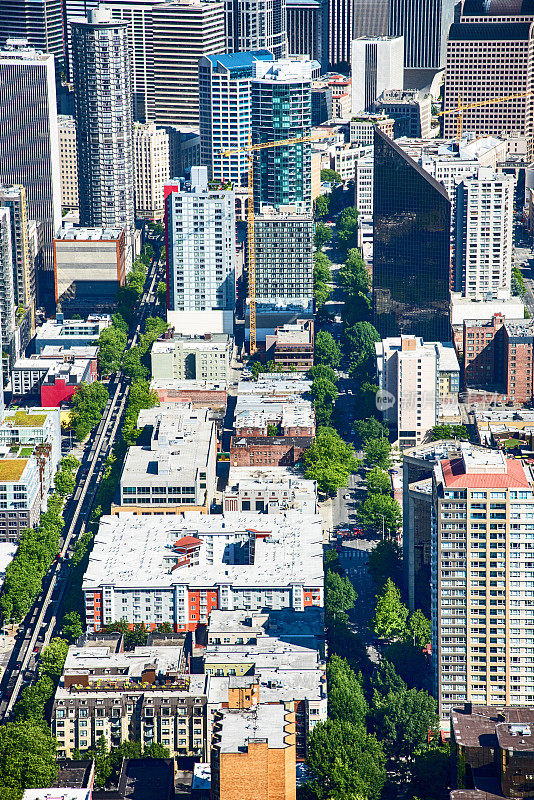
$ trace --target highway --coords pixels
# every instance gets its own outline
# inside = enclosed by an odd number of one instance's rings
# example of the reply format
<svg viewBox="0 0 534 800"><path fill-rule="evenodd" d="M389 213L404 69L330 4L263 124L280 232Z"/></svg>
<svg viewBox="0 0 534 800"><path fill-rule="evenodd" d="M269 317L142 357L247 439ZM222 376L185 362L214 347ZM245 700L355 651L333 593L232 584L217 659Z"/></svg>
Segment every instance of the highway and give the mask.
<svg viewBox="0 0 534 800"><path fill-rule="evenodd" d="M111 379L108 387L110 396L99 425L89 438L78 474L78 479L74 495L66 504L64 511L65 526L62 537L61 558L54 561L43 581L42 590L33 607L19 629L24 634L19 634L1 683L0 722L8 718L23 686L36 678L36 652L46 646L56 631L57 618L68 582L69 566L68 559L79 537L85 530L107 459L111 452L125 408L130 388L130 379L118 372ZM154 313L157 300L157 283L162 277L162 267L153 260L147 275L144 293L140 301L137 324L128 339L128 348L135 345L141 333L145 319Z"/></svg>

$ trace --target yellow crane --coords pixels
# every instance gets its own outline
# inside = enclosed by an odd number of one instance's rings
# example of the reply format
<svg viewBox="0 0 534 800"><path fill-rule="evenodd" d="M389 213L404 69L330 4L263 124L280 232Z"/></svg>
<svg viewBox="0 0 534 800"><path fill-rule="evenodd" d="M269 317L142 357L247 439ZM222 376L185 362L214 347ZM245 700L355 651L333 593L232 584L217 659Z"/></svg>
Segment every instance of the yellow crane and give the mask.
<svg viewBox="0 0 534 800"><path fill-rule="evenodd" d="M249 279L250 355L254 354L257 348L256 335L256 283L255 260L255 228L253 182L254 153L269 148L300 144L324 137L314 137L310 136L291 138L256 144L252 144L250 136L248 145L244 147L224 150L220 153L224 157L243 153L247 153L248 167L248 198L247 221L248 259Z"/></svg>
<svg viewBox="0 0 534 800"><path fill-rule="evenodd" d="M438 113L439 116L443 116L452 113L457 114L457 139L459 143L462 137L463 127L463 120L464 112L471 109L493 104L500 103L512 100L524 98L529 96L534 93L531 91L527 91L527 92L506 96L491 98L487 100L465 104L462 101L461 97L458 98L458 107L451 109L443 110Z"/></svg>

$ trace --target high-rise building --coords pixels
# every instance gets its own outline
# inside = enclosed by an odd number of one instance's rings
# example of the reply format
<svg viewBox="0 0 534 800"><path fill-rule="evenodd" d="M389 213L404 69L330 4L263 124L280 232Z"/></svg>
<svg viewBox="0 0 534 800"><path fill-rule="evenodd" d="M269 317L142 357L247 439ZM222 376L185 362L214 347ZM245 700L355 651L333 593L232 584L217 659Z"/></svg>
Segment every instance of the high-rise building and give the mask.
<svg viewBox="0 0 534 800"><path fill-rule="evenodd" d="M466 110L463 115L463 130L472 132L479 136L486 134L500 135L515 132L528 138L528 156L532 158L534 66L534 14L527 22L505 21L507 17L489 17L479 23L466 20L451 25L448 38L444 92L444 110L456 109L460 97L464 106L473 103L482 104ZM453 113L443 116L443 130L445 138L454 138L457 134L457 116ZM507 101L482 105L483 101L502 97L511 97Z"/></svg>
<svg viewBox="0 0 534 800"><path fill-rule="evenodd" d="M172 0L152 7L154 62L154 121L160 124L181 125L199 125L198 62L201 57L225 52L225 11L224 2L207 0Z"/></svg>
<svg viewBox="0 0 534 800"><path fill-rule="evenodd" d="M135 123L134 128L134 166L136 209L138 217L154 220L162 221L164 216L164 186L169 180L169 137L165 130L156 127L155 123Z"/></svg>
<svg viewBox="0 0 534 800"><path fill-rule="evenodd" d="M328 0L286 0L288 52L289 56L304 55L321 63L323 73L328 69Z"/></svg>
<svg viewBox="0 0 534 800"><path fill-rule="evenodd" d="M534 702L534 676L531 665L534 642L530 604L532 585L531 551L534 508L534 478L531 467L517 459L507 458L503 452L461 443L459 456L440 459L433 469L433 519L431 527L431 575L432 657L434 672L434 694L437 698L441 717L447 717L454 706L467 701L493 706L530 705Z"/></svg>
<svg viewBox="0 0 534 800"><path fill-rule="evenodd" d="M352 41L351 75L352 112L371 111L374 103L385 90L397 89L402 91L404 76L404 46L402 36L398 37L382 36L376 37L364 36Z"/></svg>
<svg viewBox="0 0 534 800"><path fill-rule="evenodd" d="M347 67L350 63L351 55L351 44L353 36L354 14L354 0L329 0L329 61L333 70L343 66Z"/></svg>
<svg viewBox="0 0 534 800"><path fill-rule="evenodd" d="M223 181L227 180L238 185L247 185L248 159L246 153L236 153L226 157L222 155L224 150L245 147L248 143L251 130L251 98L250 85L253 72L253 63L257 60L273 62L273 54L266 50L214 56L203 56L199 62L199 103L201 163L207 166L210 179Z"/></svg>
<svg viewBox="0 0 534 800"><path fill-rule="evenodd" d="M61 115L58 119L59 143L61 186L61 204L63 209L77 209L79 204L78 191L78 157L76 135L76 126L74 117L65 115Z"/></svg>
<svg viewBox="0 0 534 800"><path fill-rule="evenodd" d="M65 42L67 61L67 70L70 82L72 79L72 34L71 25L72 21L81 20L86 19L90 13L98 7L100 0L62 0L64 11L64 20Z"/></svg>
<svg viewBox="0 0 534 800"><path fill-rule="evenodd" d="M11 223L10 209L4 206L0 210L0 319L2 354L2 364L4 371L4 383L9 374L9 367L14 362L16 355L14 350L15 312L14 289L13 283L14 275L14 266L12 258ZM4 353L9 354L9 359L5 359Z"/></svg>
<svg viewBox="0 0 534 800"><path fill-rule="evenodd" d="M77 137L80 222L83 226L123 227L130 241L135 229L134 205L133 132L131 94L131 68L127 24L113 20L110 11L103 7L89 13L88 21L76 21L71 24Z"/></svg>
<svg viewBox="0 0 534 800"><path fill-rule="evenodd" d="M431 137L432 123L432 101L429 94L424 94L415 90L385 90L374 103L373 107L376 112L385 114L395 120L395 134L393 138L398 138L402 136L406 136L427 139Z"/></svg>
<svg viewBox="0 0 534 800"><path fill-rule="evenodd" d="M235 304L235 268L236 254L235 231L235 203L233 190L210 189L208 185L207 167L192 167L190 182L182 181L165 186L165 205L168 305L168 310L185 312L218 310L231 311Z"/></svg>
<svg viewBox="0 0 534 800"><path fill-rule="evenodd" d="M26 40L29 47L52 55L56 58L58 67L62 68L64 64L63 9L61 0L2 0L0 18L0 47L4 47L9 39Z"/></svg>
<svg viewBox="0 0 534 800"><path fill-rule="evenodd" d="M254 75L251 84L252 114L252 143L256 144L308 136L311 132L311 90L312 72L317 63L309 60L294 61L282 60L272 63L257 60L253 65ZM255 204L258 211L263 203L276 209L282 205L295 205L302 212L311 212L311 144L307 142L263 149L255 154L254 175L254 188Z"/></svg>
<svg viewBox="0 0 534 800"><path fill-rule="evenodd" d="M445 188L412 159L396 144L375 127L373 209L374 234L373 253L373 303L375 324L382 337L408 333L420 336L427 341L448 341L450 337L448 318L450 274L450 243L451 203Z"/></svg>
<svg viewBox="0 0 534 800"><path fill-rule="evenodd" d="M389 35L404 37L404 62L405 68L430 68L435 69L443 66L445 62L446 37L450 26L454 20L454 12L455 0L390 0L390 8Z"/></svg>
<svg viewBox="0 0 534 800"><path fill-rule="evenodd" d="M152 8L165 0L105 0L105 5L111 9L113 19L118 19L128 23L128 33L132 63L133 114L136 121L144 122L155 120L154 97L155 86Z"/></svg>
<svg viewBox="0 0 534 800"><path fill-rule="evenodd" d="M26 194L24 187L20 186L0 186L0 207L6 207L10 213L12 260L14 297L17 308L17 315L16 319L19 341L17 345L20 353L24 351L35 331L36 279L35 272L36 268L35 259L32 253L30 238L30 221L28 217Z"/></svg>
<svg viewBox="0 0 534 800"><path fill-rule="evenodd" d="M474 176L465 178L457 187L454 205L453 223L454 239L454 290L462 292L463 296L478 300L510 299L511 293L511 279L513 236L515 179L512 175L493 172L490 168L480 168Z"/></svg>
<svg viewBox="0 0 534 800"><path fill-rule="evenodd" d="M363 36L384 36L389 34L389 24L390 0L353 0L354 16L354 20L352 34L352 39L356 39Z"/></svg>
<svg viewBox="0 0 534 800"><path fill-rule="evenodd" d="M13 46L0 52L0 182L6 185L23 185L26 191L29 216L42 226L43 266L40 277L41 303L46 303L52 296L53 259L52 248L53 237L61 224L61 195L54 57L23 46Z"/></svg>
<svg viewBox="0 0 534 800"><path fill-rule="evenodd" d="M287 54L286 16L286 0L224 0L225 10L225 47L220 52L245 52L266 49L270 50L276 59L285 58Z"/></svg>

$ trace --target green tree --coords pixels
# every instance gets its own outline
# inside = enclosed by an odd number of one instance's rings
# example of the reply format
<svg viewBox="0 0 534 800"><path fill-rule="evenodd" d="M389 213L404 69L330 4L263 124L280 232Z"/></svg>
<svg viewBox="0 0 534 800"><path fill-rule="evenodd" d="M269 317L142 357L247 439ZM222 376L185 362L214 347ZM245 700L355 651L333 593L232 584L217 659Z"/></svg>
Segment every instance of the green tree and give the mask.
<svg viewBox="0 0 534 800"><path fill-rule="evenodd" d="M361 415L362 419L370 418L377 412L376 397L379 388L376 384L366 381L360 387L356 396L356 407Z"/></svg>
<svg viewBox="0 0 534 800"><path fill-rule="evenodd" d="M386 696L374 695L371 714L373 729L390 757L397 759L403 758L412 760L416 751L427 743L429 731L439 731L439 718L437 714L435 701L427 692L414 689L405 689L397 692L389 692Z"/></svg>
<svg viewBox="0 0 534 800"><path fill-rule="evenodd" d="M371 494L376 494L391 495L391 481L389 473L379 467L374 467L368 471L365 478L367 491Z"/></svg>
<svg viewBox="0 0 534 800"><path fill-rule="evenodd" d="M408 610L401 600L399 589L397 587L389 577L384 587L377 599L375 614L372 623L372 627L375 634L378 638L385 639L396 639L404 638L406 634L406 622L408 615Z"/></svg>
<svg viewBox="0 0 534 800"><path fill-rule="evenodd" d="M323 217L328 216L329 210L329 199L327 195L320 195L315 199L314 204L314 210L315 216L319 218Z"/></svg>
<svg viewBox="0 0 534 800"><path fill-rule="evenodd" d="M359 226L358 219L359 214L357 208L354 206L342 209L337 218L336 223L338 249L346 253L352 249L357 249L358 243L358 230Z"/></svg>
<svg viewBox="0 0 534 800"><path fill-rule="evenodd" d="M73 492L76 484L74 475L69 470L59 470L54 477L54 486L56 490L60 495L65 496Z"/></svg>
<svg viewBox="0 0 534 800"><path fill-rule="evenodd" d="M20 790L53 786L58 772L58 766L56 760L56 741L52 736L48 728L44 722L26 720L4 723L0 728L0 786Z"/></svg>
<svg viewBox="0 0 534 800"><path fill-rule="evenodd" d="M518 296L522 299L524 299L526 292L526 287L523 275L521 271L518 267L512 267L512 293Z"/></svg>
<svg viewBox="0 0 534 800"><path fill-rule="evenodd" d="M61 459L59 466L61 470L66 470L76 473L80 466L80 461L76 457L72 455L67 455Z"/></svg>
<svg viewBox="0 0 534 800"><path fill-rule="evenodd" d="M393 664L398 675L402 678L409 688L422 688L425 684L427 678L428 666L428 660L421 648L413 646L412 642L404 640L394 642L384 651L384 658Z"/></svg>
<svg viewBox="0 0 534 800"><path fill-rule="evenodd" d="M316 724L309 737L307 764L314 779L306 788L309 797L315 800L346 800L351 799L379 800L386 779L385 764L385 757L381 746L374 736L368 734L362 725L353 725L345 720L329 720Z"/></svg>
<svg viewBox="0 0 534 800"><path fill-rule="evenodd" d="M313 382L310 391L312 399L318 425L324 425L328 423L331 417L333 410L335 401L338 395L336 385L326 378L316 378Z"/></svg>
<svg viewBox="0 0 534 800"><path fill-rule="evenodd" d="M366 717L369 710L362 686L362 678L356 676L346 660L334 654L330 659L327 665L328 704L328 718L348 721L354 725L365 725Z"/></svg>
<svg viewBox="0 0 534 800"><path fill-rule="evenodd" d="M160 405L159 398L156 392L150 389L150 385L146 382L135 382L131 386L122 432L123 443L128 446L134 444L141 432L137 427L139 412L143 409L149 409Z"/></svg>
<svg viewBox="0 0 534 800"><path fill-rule="evenodd" d="M70 643L76 642L83 632L83 628L80 616L76 611L71 611L64 615L62 626L62 636Z"/></svg>
<svg viewBox="0 0 534 800"><path fill-rule="evenodd" d="M101 383L96 381L90 384L83 382L73 396L71 402L72 406L70 424L78 440L83 441L88 435L93 427L99 423L106 405L109 398L108 390Z"/></svg>
<svg viewBox="0 0 534 800"><path fill-rule="evenodd" d="M149 373L148 368L142 363L141 359L142 353L139 346L136 346L125 352L123 357L122 370L125 375L131 378L133 382L146 381Z"/></svg>
<svg viewBox="0 0 534 800"><path fill-rule="evenodd" d="M389 693L402 691L407 688L406 684L396 671L393 663L386 659L382 659L379 664L373 676L371 684L373 691L384 697Z"/></svg>
<svg viewBox="0 0 534 800"><path fill-rule="evenodd" d="M319 281L314 283L313 293L315 304L316 311L317 310L321 309L329 299L332 293L332 289L326 283Z"/></svg>
<svg viewBox="0 0 534 800"><path fill-rule="evenodd" d="M267 435L270 437L274 437L278 435L278 425L275 423L271 423L267 425Z"/></svg>
<svg viewBox="0 0 534 800"><path fill-rule="evenodd" d="M53 696L55 689L53 681L47 676L43 676L35 684L24 687L17 702L14 707L14 719L17 721L42 721L44 717L45 706L49 699Z"/></svg>
<svg viewBox="0 0 534 800"><path fill-rule="evenodd" d="M316 336L315 341L315 360L316 364L322 364L327 365L335 369L339 366L341 359L341 350L331 334L326 331L319 331Z"/></svg>
<svg viewBox="0 0 534 800"><path fill-rule="evenodd" d="M341 183L342 179L340 174L334 170L330 169L321 169L320 177L322 182L329 183Z"/></svg>
<svg viewBox="0 0 534 800"><path fill-rule="evenodd" d="M165 281L159 281L157 288L157 296L160 303L166 305L167 297L167 285Z"/></svg>
<svg viewBox="0 0 534 800"><path fill-rule="evenodd" d="M368 564L368 570L377 589L381 590L389 578L396 584L400 583L402 576L402 556L400 547L394 539L384 539L378 543L374 549L370 552Z"/></svg>
<svg viewBox="0 0 534 800"><path fill-rule="evenodd" d="M432 744L428 747L424 746L416 752L411 768L413 785L414 789L428 800L440 800L447 796L450 771L450 746L448 742L443 745Z"/></svg>
<svg viewBox="0 0 534 800"><path fill-rule="evenodd" d="M438 441L444 439L453 439L468 440L467 428L463 425L440 424L433 427L430 432L430 441Z"/></svg>
<svg viewBox="0 0 534 800"><path fill-rule="evenodd" d="M367 294L370 289L370 274L358 248L354 247L349 250L345 262L341 267L338 274L338 282L344 293L346 300L356 297L360 292Z"/></svg>
<svg viewBox="0 0 534 800"><path fill-rule="evenodd" d="M412 643L416 647L422 648L431 642L431 627L430 620L426 618L421 610L415 610L410 616L408 620L406 634L406 640Z"/></svg>
<svg viewBox="0 0 534 800"><path fill-rule="evenodd" d="M331 282L332 278L331 273L332 262L323 252L319 251L314 254L314 281L321 281L326 283Z"/></svg>
<svg viewBox="0 0 534 800"><path fill-rule="evenodd" d="M102 331L98 340L98 368L100 376L106 376L119 369L124 352L126 348L128 327L126 323L120 315L115 315L115 317L120 317L121 322L117 325L115 323Z"/></svg>
<svg viewBox="0 0 534 800"><path fill-rule="evenodd" d="M375 361L375 343L380 341L380 336L372 324L368 322L362 321L346 328L344 333L345 339L345 346L346 352L350 360L349 374L352 376L364 376L370 373Z"/></svg>
<svg viewBox="0 0 534 800"><path fill-rule="evenodd" d="M319 220L316 224L314 239L314 245L317 249L317 250L321 251L324 245L329 243L332 238L332 232L331 228Z"/></svg>
<svg viewBox="0 0 534 800"><path fill-rule="evenodd" d="M340 487L347 485L349 475L357 470L358 465L352 447L343 441L337 432L332 427L319 427L312 445L304 452L305 477L312 480L316 480L319 489L324 495L334 495Z"/></svg>
<svg viewBox="0 0 534 800"><path fill-rule="evenodd" d="M368 419L356 420L353 424L353 430L359 441L363 444L371 439L388 438L388 428L384 425L375 417L369 417Z"/></svg>
<svg viewBox="0 0 534 800"><path fill-rule="evenodd" d="M378 467L382 469L388 469L391 465L391 460L390 456L391 452L391 446L387 438L382 438L378 439L370 439L365 442L363 447L365 455L365 461L368 466Z"/></svg>
<svg viewBox="0 0 534 800"><path fill-rule="evenodd" d="M59 637L54 637L46 647L41 652L39 659L39 664L38 668L39 676L47 676L53 680L58 680L62 673L63 667L68 651L69 644L66 640Z"/></svg>
<svg viewBox="0 0 534 800"><path fill-rule="evenodd" d="M347 576L342 576L335 572L327 570L325 580L325 611L328 622L331 622L335 617L339 615L341 619L346 619L345 612L353 608L357 597L356 591Z"/></svg>
<svg viewBox="0 0 534 800"><path fill-rule="evenodd" d="M308 371L307 375L313 382L317 379L324 379L334 384L338 383L336 374L332 368L328 366L320 364L312 367Z"/></svg>

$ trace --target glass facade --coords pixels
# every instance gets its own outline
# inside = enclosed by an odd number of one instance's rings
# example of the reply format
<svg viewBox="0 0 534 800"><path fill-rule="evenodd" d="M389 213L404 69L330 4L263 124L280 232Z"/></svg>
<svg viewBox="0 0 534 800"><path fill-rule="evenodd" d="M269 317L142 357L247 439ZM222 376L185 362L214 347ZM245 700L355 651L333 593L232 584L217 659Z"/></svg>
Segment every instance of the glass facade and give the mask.
<svg viewBox="0 0 534 800"><path fill-rule="evenodd" d="M427 173L376 127L374 141L374 219L373 298L374 323L382 338L406 333L420 336L427 341L447 341L451 338L449 325L450 235L451 204L445 188Z"/></svg>

